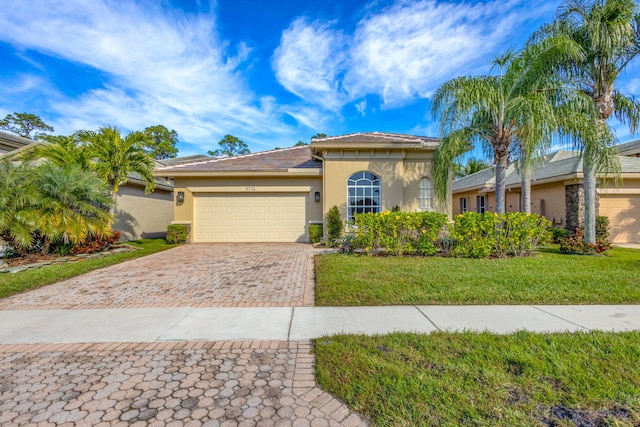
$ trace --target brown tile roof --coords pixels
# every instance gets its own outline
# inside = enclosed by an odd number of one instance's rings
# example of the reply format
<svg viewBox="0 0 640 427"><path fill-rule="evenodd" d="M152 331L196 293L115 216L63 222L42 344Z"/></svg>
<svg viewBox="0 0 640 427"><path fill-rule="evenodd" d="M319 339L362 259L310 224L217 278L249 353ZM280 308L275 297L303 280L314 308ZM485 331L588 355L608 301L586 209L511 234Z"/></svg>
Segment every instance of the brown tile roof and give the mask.
<svg viewBox="0 0 640 427"><path fill-rule="evenodd" d="M330 136L322 138L314 138L311 143L329 143L333 142L342 143L411 143L426 145L438 145L439 139L431 137L402 134L382 132L359 132L357 133L335 136Z"/></svg>
<svg viewBox="0 0 640 427"><path fill-rule="evenodd" d="M267 151L232 157L218 158L213 158L170 166L157 168L156 172L184 172L211 171L279 171L294 168L322 168L322 162L318 160L313 159L311 155L311 148L307 146L289 148Z"/></svg>

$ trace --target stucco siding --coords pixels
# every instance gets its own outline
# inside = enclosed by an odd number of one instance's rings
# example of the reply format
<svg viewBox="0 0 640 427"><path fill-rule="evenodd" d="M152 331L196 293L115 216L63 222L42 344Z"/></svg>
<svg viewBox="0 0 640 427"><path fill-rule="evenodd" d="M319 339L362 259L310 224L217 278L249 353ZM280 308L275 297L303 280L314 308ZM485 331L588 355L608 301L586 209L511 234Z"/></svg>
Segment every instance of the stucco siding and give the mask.
<svg viewBox="0 0 640 427"><path fill-rule="evenodd" d="M347 179L355 173L363 171L370 172L380 177L381 181L381 211L392 210L396 205L404 212L415 212L419 210L419 182L421 178L426 177L431 178L431 153L413 153L404 157L400 152L367 152L359 159L353 157L353 153L347 153L330 152L325 154L323 170L325 191L324 208L325 215L332 206L338 206L343 219L347 219ZM434 211L449 214L451 201L450 197L444 202L439 201L434 195Z"/></svg>
<svg viewBox="0 0 640 427"><path fill-rule="evenodd" d="M173 219L173 194L169 191L158 189L149 194L144 195L144 188L140 186L127 185L120 187L117 198L116 209L116 221L114 225L114 229L121 232L121 240L132 240L151 237L160 237L166 234L167 227Z"/></svg>

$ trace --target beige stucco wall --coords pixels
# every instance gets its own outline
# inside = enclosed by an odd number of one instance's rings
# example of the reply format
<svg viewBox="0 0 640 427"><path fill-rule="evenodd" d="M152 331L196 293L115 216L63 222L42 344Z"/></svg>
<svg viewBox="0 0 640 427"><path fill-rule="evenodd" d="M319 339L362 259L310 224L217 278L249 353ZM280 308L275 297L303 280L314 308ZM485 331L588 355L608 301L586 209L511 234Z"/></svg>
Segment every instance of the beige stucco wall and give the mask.
<svg viewBox="0 0 640 427"><path fill-rule="evenodd" d="M151 237L160 237L166 234L167 227L173 219L173 192L157 188L154 192L144 195L144 187L129 184L119 188L116 205L117 219L113 228L122 233L121 240L132 240Z"/></svg>
<svg viewBox="0 0 640 427"><path fill-rule="evenodd" d="M542 207L540 211L536 212L536 208L532 209L532 213L538 213L545 215L548 219L561 218L561 224L555 224L563 227L566 220L566 211L564 182L557 182L555 183L536 185L532 185L531 196L532 204ZM495 212L495 192L482 193L477 190L457 193L453 194L452 212L455 215L460 213L460 198L464 197L468 197L467 210L476 212L476 196L484 194L487 199L486 204L487 210L491 212ZM520 188L506 190L506 212L516 212L521 211L521 197Z"/></svg>
<svg viewBox="0 0 640 427"><path fill-rule="evenodd" d="M318 176L278 177L239 177L235 178L213 177L175 177L174 182L174 195L183 190L185 197L184 204L173 203L173 221L179 223L193 223L194 203L193 194L188 188L217 187L228 187L235 192L250 192L258 194L268 187L268 192L278 192L275 187L311 187L308 191L308 202L307 209L309 223L322 222L323 215L322 210L322 203L315 202L315 191L321 191L321 201L324 196L322 189L322 178Z"/></svg>
<svg viewBox="0 0 640 427"><path fill-rule="evenodd" d="M419 182L422 177L431 178L431 152L417 151L380 151L368 150L362 152L330 151L324 153L323 177L325 192L323 204L324 217L331 207L338 206L343 219L347 219L347 179L356 172L365 171L373 173L381 178L381 211L389 210L398 205L403 212L416 212L419 208ZM451 215L451 197L442 203L434 196L434 211Z"/></svg>

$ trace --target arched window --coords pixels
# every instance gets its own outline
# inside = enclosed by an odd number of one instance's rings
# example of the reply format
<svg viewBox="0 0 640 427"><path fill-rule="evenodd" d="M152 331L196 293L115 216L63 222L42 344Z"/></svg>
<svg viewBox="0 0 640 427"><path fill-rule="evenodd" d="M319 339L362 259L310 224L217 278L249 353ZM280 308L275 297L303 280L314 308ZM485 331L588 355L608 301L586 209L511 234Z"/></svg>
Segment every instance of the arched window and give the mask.
<svg viewBox="0 0 640 427"><path fill-rule="evenodd" d="M347 182L348 196L347 203L348 221L352 221L355 214L359 213L380 212L381 202L381 181L379 176L369 172L357 172L349 177Z"/></svg>
<svg viewBox="0 0 640 427"><path fill-rule="evenodd" d="M420 210L424 211L428 211L433 209L433 191L431 179L424 177L419 181L419 206Z"/></svg>

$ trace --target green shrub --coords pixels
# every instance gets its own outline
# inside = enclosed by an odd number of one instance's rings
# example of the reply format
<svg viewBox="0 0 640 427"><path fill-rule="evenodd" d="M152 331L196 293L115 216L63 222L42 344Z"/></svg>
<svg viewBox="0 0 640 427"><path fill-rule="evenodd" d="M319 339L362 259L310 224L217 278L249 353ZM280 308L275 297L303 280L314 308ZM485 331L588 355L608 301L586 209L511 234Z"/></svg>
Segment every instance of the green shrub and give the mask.
<svg viewBox="0 0 640 427"><path fill-rule="evenodd" d="M530 254L537 246L550 240L551 236L549 229L552 223L544 217L539 215L532 215L518 212L503 214L466 212L455 217L455 224L451 227L449 236L452 240L451 254L458 257L477 258L515 256L522 256Z"/></svg>
<svg viewBox="0 0 640 427"><path fill-rule="evenodd" d="M605 242L609 242L610 230L610 222L608 217L604 216L596 216L596 241Z"/></svg>
<svg viewBox="0 0 640 427"><path fill-rule="evenodd" d="M567 230L563 228L561 228L553 227L552 229L551 227L552 238L552 242L556 244L562 243L561 242L561 241L570 237L571 237L571 233Z"/></svg>
<svg viewBox="0 0 640 427"><path fill-rule="evenodd" d="M165 239L168 244L186 244L188 237L188 229L187 225L181 224L170 224L167 229L167 235Z"/></svg>
<svg viewBox="0 0 640 427"><path fill-rule="evenodd" d="M310 224L309 227L309 233L310 239L312 244L318 243L322 240L323 236L323 225L321 224Z"/></svg>
<svg viewBox="0 0 640 427"><path fill-rule="evenodd" d="M388 211L380 213L367 213L355 215L356 234L358 246L364 247L368 254L374 255L383 249L388 253L400 256L407 253L411 254L432 255L436 254L436 243L447 221L447 215L432 212L412 213L406 213L394 211Z"/></svg>
<svg viewBox="0 0 640 427"><path fill-rule="evenodd" d="M326 216L326 220L328 237L328 241L331 245L337 240L341 237L343 229L343 223L338 207L334 205L328 212Z"/></svg>

